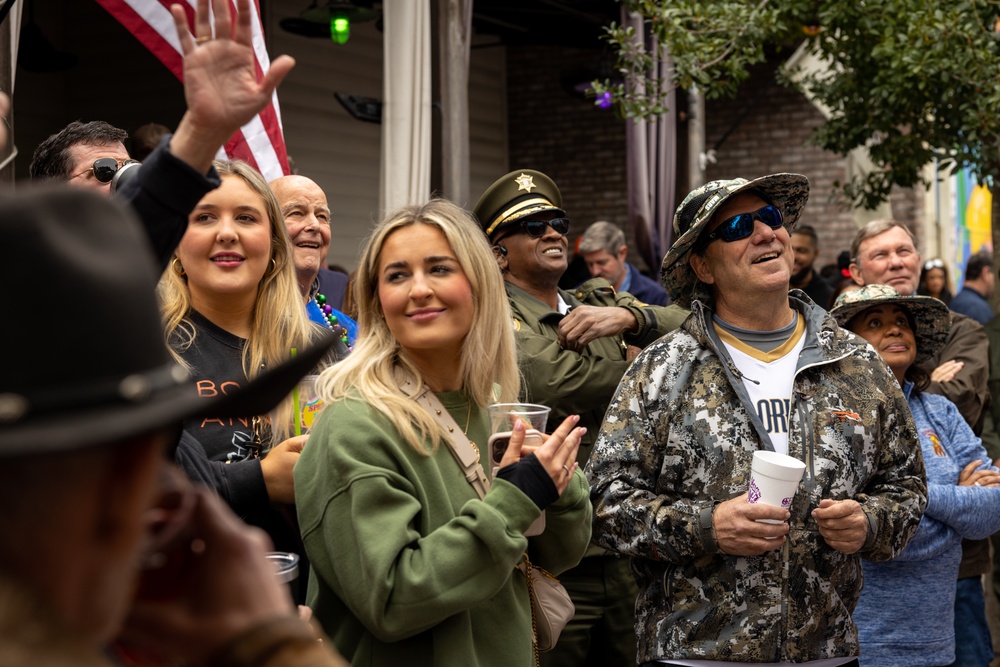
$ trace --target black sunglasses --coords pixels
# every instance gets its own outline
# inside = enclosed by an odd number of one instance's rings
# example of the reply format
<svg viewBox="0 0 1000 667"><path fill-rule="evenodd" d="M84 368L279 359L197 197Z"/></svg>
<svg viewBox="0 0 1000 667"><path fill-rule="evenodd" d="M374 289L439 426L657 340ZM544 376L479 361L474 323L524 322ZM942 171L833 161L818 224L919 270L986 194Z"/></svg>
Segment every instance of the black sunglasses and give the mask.
<svg viewBox="0 0 1000 667"><path fill-rule="evenodd" d="M118 170L122 167L129 164L139 164L137 160L128 159L121 162L117 159L108 157L96 159L90 168L73 176L75 177L85 174L89 171L93 171L94 176L100 183L110 183Z"/></svg>
<svg viewBox="0 0 1000 667"><path fill-rule="evenodd" d="M783 223L783 216L779 208L773 205L768 205L753 212L741 213L722 222L715 230L704 237L700 247L704 247L720 237L724 242L733 242L750 236L753 232L755 220L759 220L772 229L779 229Z"/></svg>
<svg viewBox="0 0 1000 667"><path fill-rule="evenodd" d="M534 238L539 238L545 235L546 231L546 227L550 227L555 231L561 235L567 235L570 225L570 220L567 218L554 218L550 220L522 220L518 222L518 226L522 229L530 236ZM498 239L497 242L511 235L516 232L516 228L505 234Z"/></svg>

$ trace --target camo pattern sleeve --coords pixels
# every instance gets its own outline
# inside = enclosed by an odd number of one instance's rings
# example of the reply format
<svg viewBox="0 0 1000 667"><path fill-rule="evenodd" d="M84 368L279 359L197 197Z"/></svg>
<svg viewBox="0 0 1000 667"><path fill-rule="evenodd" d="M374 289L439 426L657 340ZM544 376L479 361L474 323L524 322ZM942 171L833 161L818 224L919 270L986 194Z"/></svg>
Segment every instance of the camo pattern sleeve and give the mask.
<svg viewBox="0 0 1000 667"><path fill-rule="evenodd" d="M588 468L595 511L594 541L604 547L626 555L655 560L681 561L718 550L711 528L711 514L715 504L729 497L729 485L724 478L717 479L704 467L688 468L689 460L681 449L671 451L660 443L670 443L672 420L667 417L669 411L689 400L700 400L712 394L718 385L727 381L721 373L701 377L697 384L692 384L692 373L702 352L695 339L679 329L650 346L639 356L624 376L611 402ZM713 420L700 420L699 431L715 442L723 435L712 427ZM731 424L729 437L735 439L753 438L752 428L741 429L738 424ZM688 484L700 486L699 494L686 494L682 489ZM678 485L666 484L668 478ZM708 465L711 456L702 460Z"/></svg>

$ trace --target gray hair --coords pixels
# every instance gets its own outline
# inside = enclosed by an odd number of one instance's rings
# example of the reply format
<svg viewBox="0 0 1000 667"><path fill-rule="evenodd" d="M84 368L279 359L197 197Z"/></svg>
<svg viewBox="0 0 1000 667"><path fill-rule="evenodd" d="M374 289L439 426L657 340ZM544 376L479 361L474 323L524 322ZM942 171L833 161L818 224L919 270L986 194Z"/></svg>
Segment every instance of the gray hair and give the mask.
<svg viewBox="0 0 1000 667"><path fill-rule="evenodd" d="M604 250L613 255L617 255L619 248L625 244L625 234L617 225L607 221L596 221L587 228L582 236L578 251L581 254Z"/></svg>
<svg viewBox="0 0 1000 667"><path fill-rule="evenodd" d="M851 261L860 266L861 262L859 257L860 247L863 241L884 233L896 227L903 229L905 231L916 246L916 239L912 231L902 223L893 219L884 218L873 220L868 223L858 231L853 240L851 246Z"/></svg>

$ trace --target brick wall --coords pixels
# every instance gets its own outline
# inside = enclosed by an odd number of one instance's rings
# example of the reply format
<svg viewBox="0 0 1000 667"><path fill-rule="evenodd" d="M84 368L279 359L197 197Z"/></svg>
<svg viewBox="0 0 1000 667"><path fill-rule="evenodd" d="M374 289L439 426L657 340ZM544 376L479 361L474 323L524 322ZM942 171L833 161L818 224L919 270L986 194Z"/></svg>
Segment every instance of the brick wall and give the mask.
<svg viewBox="0 0 1000 667"><path fill-rule="evenodd" d="M923 189L919 187L902 189L895 186L890 194L889 202L892 213L892 218L907 223L910 230L915 235L918 249L920 249L923 257L928 258L923 241L924 229L919 222L925 214L924 208Z"/></svg>
<svg viewBox="0 0 1000 667"><path fill-rule="evenodd" d="M573 235L579 234L592 222L602 219L623 225L627 219L625 124L610 110L601 110L582 94L573 91L573 84L593 79L602 56L602 51L554 47L510 47L508 51L507 69L509 160L510 169L533 168L548 174L560 188L567 214L574 222Z"/></svg>
<svg viewBox="0 0 1000 667"><path fill-rule="evenodd" d="M514 47L507 50L510 169L529 167L548 173L560 187L569 216L577 222L574 231L579 234L593 220L607 219L624 226L627 216L625 123L611 112L600 110L570 90L573 79L588 70L596 70L605 52L600 50L568 49L553 47ZM803 95L776 82L774 72L780 59L755 67L735 99L709 100L706 104L706 148L716 148L717 163L707 166L707 180L741 176L747 178L785 171L804 173L811 181L810 200L800 220L818 230L821 253L816 267L835 262L838 252L848 249L857 229L850 212L839 199L834 181L845 182L847 161L808 142L812 130L823 122L823 116ZM921 213L921 192L895 191L891 203L894 216L903 220L917 220ZM679 199L687 192L686 181L677 188ZM682 169L685 162L682 140L678 158ZM677 129L680 138L688 131L683 121Z"/></svg>

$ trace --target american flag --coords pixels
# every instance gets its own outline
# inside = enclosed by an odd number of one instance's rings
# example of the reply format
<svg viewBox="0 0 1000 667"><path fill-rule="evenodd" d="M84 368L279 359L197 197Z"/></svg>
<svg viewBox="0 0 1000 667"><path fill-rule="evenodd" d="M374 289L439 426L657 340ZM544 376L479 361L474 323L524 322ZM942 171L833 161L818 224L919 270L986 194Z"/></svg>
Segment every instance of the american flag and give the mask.
<svg viewBox="0 0 1000 667"><path fill-rule="evenodd" d="M168 68L179 80L183 81L183 55L169 7L174 3L184 7L188 16L189 29L193 29L196 0L95 0L127 29ZM276 91L269 105L231 137L220 152L219 157L244 160L259 170L268 182L289 172ZM252 43L259 77L271 66L265 47L258 0L252 0ZM235 0L224 0L230 3L230 14L235 17L237 13Z"/></svg>

